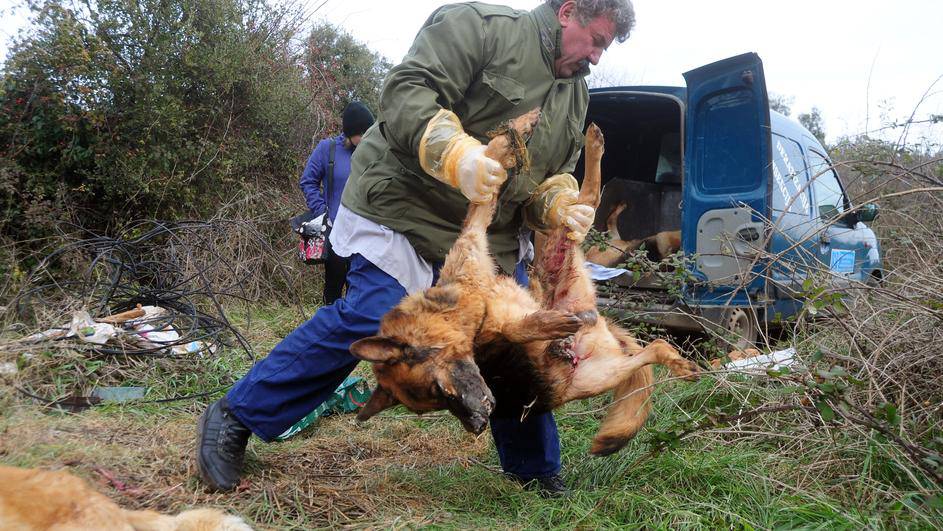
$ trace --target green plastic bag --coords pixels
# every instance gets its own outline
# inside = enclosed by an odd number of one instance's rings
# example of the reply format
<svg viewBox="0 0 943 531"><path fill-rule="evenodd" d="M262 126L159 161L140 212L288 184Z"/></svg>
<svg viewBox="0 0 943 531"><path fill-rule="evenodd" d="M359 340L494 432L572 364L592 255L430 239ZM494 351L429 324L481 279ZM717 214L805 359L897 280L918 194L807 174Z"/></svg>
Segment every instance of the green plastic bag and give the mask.
<svg viewBox="0 0 943 531"><path fill-rule="evenodd" d="M276 438L276 440L283 441L293 436L315 422L319 417L337 413L347 413L355 411L364 405L372 394L368 384L362 377L352 376L346 378L327 400Z"/></svg>

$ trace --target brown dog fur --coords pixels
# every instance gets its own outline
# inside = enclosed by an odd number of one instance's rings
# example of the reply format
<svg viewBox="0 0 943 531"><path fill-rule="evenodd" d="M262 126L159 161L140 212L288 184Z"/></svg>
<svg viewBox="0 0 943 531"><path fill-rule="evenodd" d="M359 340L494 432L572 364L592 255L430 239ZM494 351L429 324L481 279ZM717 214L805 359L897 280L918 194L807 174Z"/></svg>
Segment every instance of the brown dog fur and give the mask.
<svg viewBox="0 0 943 531"><path fill-rule="evenodd" d="M137 511L123 509L106 496L94 490L83 480L65 471L51 471L0 466L0 528L20 530L78 530L193 531L246 531L251 529L241 518L213 509L198 509L185 511L175 516L170 516L147 510Z"/></svg>
<svg viewBox="0 0 943 531"><path fill-rule="evenodd" d="M355 356L372 362L379 387L358 417L362 420L400 402L415 412L449 408L468 430L481 433L495 405L495 394L503 406L502 394L522 390L534 399L520 404L522 412L553 409L569 401L594 396L615 389L615 401L594 440L591 452L602 456L618 450L640 429L648 415L652 364L664 364L677 376L696 378L697 367L680 356L669 344L660 339L643 348L625 331L597 315L595 289L584 265L583 253L564 227L548 233L536 267L536 284L533 295L507 276L498 275L487 246L486 232L496 204L471 204L461 233L446 258L437 286L407 297L382 319L378 335L355 342L350 349ZM599 201L603 141L600 129L591 124L586 135L586 171L578 202L596 207ZM525 374L524 381L509 382Z"/></svg>
<svg viewBox="0 0 943 531"><path fill-rule="evenodd" d="M618 218L627 207L627 202L617 203L607 217L607 228L610 236L609 245L602 249L595 246L585 252L585 260L608 267L614 267L626 260L628 254L644 246L647 251L648 259L654 262L660 261L681 249L681 236L680 231L663 231L651 236L642 239L630 240L622 240L617 224Z"/></svg>

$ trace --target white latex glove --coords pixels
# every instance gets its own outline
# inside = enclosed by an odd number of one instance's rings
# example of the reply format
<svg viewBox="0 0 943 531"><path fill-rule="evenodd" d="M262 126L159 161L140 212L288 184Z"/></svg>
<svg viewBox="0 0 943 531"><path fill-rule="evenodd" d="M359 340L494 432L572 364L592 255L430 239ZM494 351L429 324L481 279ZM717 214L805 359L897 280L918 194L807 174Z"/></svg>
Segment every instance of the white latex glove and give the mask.
<svg viewBox="0 0 943 531"><path fill-rule="evenodd" d="M469 146L460 157L456 166L455 176L456 184L465 197L474 203L483 203L488 201L497 193L507 177L506 172L500 163L485 155L486 146L481 144L474 146Z"/></svg>
<svg viewBox="0 0 943 531"><path fill-rule="evenodd" d="M581 242L584 240L593 223L595 215L595 209L589 205L579 204L571 204L562 207L561 217L564 223L570 230L567 236L571 239Z"/></svg>

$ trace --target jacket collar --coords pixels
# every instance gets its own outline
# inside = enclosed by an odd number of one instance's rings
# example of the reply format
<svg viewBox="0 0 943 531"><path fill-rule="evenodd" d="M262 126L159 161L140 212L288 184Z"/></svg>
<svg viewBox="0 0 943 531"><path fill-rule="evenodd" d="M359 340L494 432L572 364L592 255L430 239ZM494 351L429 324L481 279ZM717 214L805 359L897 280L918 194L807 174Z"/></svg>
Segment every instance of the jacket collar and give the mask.
<svg viewBox="0 0 943 531"><path fill-rule="evenodd" d="M551 7L544 3L535 8L531 13L536 24L539 38L540 40L543 59L553 73L555 59L559 57L561 41L561 27Z"/></svg>

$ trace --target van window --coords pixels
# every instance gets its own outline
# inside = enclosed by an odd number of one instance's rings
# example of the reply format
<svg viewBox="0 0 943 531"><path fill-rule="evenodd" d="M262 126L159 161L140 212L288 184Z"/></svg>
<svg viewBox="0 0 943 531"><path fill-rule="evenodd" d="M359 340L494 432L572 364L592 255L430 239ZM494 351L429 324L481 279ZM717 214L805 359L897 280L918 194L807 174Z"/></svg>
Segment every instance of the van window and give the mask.
<svg viewBox="0 0 943 531"><path fill-rule="evenodd" d="M655 182L662 183L672 183L679 184L681 181L681 144L680 133L676 132L670 132L665 134L661 138L656 173Z"/></svg>
<svg viewBox="0 0 943 531"><path fill-rule="evenodd" d="M772 137L773 143L773 164L772 171L774 179L773 194L773 210L783 212L787 210L790 212L809 217L811 209L808 186L808 177L800 145L796 142L780 135L774 133Z"/></svg>
<svg viewBox="0 0 943 531"><path fill-rule="evenodd" d="M845 212L845 200L840 183L834 170L828 160L821 154L813 150L809 150L810 170L813 179L812 185L815 196L815 201L820 215L833 208L840 212Z"/></svg>

